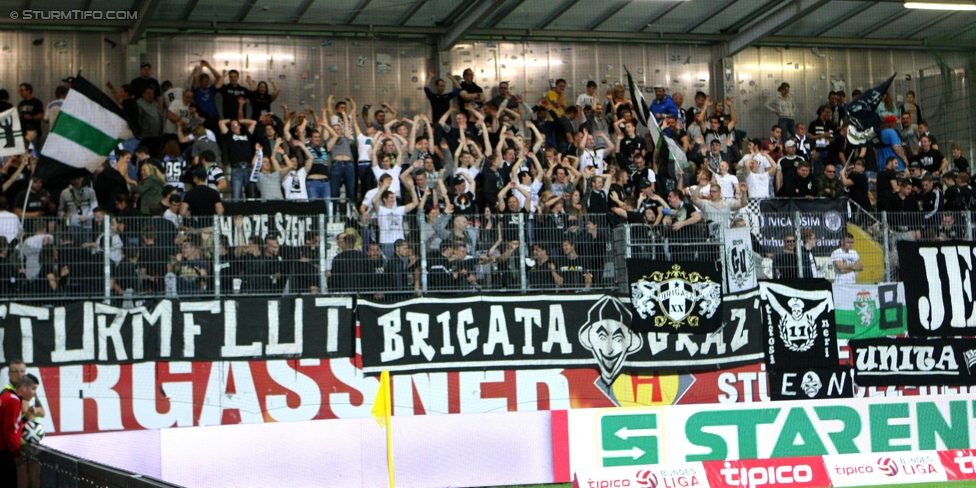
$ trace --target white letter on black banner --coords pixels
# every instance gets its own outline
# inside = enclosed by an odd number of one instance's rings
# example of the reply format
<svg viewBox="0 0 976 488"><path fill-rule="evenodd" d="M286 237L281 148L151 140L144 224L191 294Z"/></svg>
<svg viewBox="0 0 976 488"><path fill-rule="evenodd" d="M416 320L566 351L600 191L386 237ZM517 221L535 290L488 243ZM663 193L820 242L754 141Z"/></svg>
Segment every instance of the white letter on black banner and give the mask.
<svg viewBox="0 0 976 488"><path fill-rule="evenodd" d="M490 308L490 315L488 333L488 337L482 349L484 355L489 356L493 354L496 345L502 345L503 355L508 356L514 354L514 347L510 342L507 327L507 322L504 313L504 307L497 305L492 305Z"/></svg>
<svg viewBox="0 0 976 488"><path fill-rule="evenodd" d="M269 335L268 344L265 350L267 355L301 355L303 347L303 299L299 298L295 300L294 320L295 343L280 343L279 300L268 300L268 313Z"/></svg>
<svg viewBox="0 0 976 488"><path fill-rule="evenodd" d="M533 343L533 327L541 327L541 312L536 309L530 309L516 308L514 312L515 320L523 323L524 331L524 344L522 350L522 354L527 355L535 355L535 349Z"/></svg>
<svg viewBox="0 0 976 488"><path fill-rule="evenodd" d="M542 348L545 353L550 353L554 345L559 344L561 354L568 354L572 353L572 344L568 339L563 310L561 305L550 305L547 340L542 344Z"/></svg>
<svg viewBox="0 0 976 488"><path fill-rule="evenodd" d="M387 362L401 359L404 355L404 345L402 336L400 335L401 327L401 321L398 309L379 317L378 324L383 329L384 342L383 340L384 348L380 355L381 362Z"/></svg>
<svg viewBox="0 0 976 488"><path fill-rule="evenodd" d="M417 356L422 353L428 361L432 361L436 350L425 341L429 338L430 327L429 329L429 314L406 312L406 319L411 329L411 341L410 352L412 356Z"/></svg>
<svg viewBox="0 0 976 488"><path fill-rule="evenodd" d="M201 302L181 302L180 307L184 314L184 326L183 335L184 345L183 356L186 358L191 358L195 356L195 336L200 335L202 331L201 327L194 323L193 312L209 312L212 314L219 314L221 306L220 301L205 301Z"/></svg>
<svg viewBox="0 0 976 488"><path fill-rule="evenodd" d="M92 302L85 302L83 308L83 322L82 349L67 350L67 344L65 317L65 307L58 307L54 309L55 350L51 353L51 362L61 362L95 360L94 329L94 308ZM18 305L14 304L11 309L11 313L16 313L15 309ZM46 318L46 311L45 316L42 320Z"/></svg>
<svg viewBox="0 0 976 488"><path fill-rule="evenodd" d="M108 361L108 339L112 340L117 361L127 361L127 356L123 339L121 333L121 329L128 314L127 310L109 306L102 304L97 304L95 308L96 314L100 314L97 318L98 338L98 359L101 361ZM106 326L106 316L101 314L114 314L115 316L110 326Z"/></svg>

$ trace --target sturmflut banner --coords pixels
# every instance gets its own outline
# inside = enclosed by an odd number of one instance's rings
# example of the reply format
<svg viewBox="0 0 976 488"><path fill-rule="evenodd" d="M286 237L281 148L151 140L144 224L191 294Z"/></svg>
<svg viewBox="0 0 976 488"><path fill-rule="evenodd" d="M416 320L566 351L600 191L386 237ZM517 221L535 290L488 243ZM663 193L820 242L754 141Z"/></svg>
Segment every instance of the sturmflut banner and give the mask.
<svg viewBox="0 0 976 488"><path fill-rule="evenodd" d="M628 368L691 369L724 367L763 359L757 291L745 294L726 296L722 310L723 326L713 334L682 334L658 332L638 333L632 330L630 305L613 296L598 294L517 296L477 296L458 298L420 298L394 303L381 303L364 300L357 301L357 313L360 320L364 373L373 374L386 370L393 372L424 372L472 369L536 368L543 367L586 368L596 367L600 372L599 386L607 392L620 372Z"/></svg>
<svg viewBox="0 0 976 488"><path fill-rule="evenodd" d="M161 300L128 309L87 301L51 308L16 303L0 304L0 339L3 353L0 363L17 358L32 366L53 366L71 364L114 364L145 361L215 361L235 359L327 358L352 356L354 324L353 299L348 297L308 297L304 298L185 301Z"/></svg>

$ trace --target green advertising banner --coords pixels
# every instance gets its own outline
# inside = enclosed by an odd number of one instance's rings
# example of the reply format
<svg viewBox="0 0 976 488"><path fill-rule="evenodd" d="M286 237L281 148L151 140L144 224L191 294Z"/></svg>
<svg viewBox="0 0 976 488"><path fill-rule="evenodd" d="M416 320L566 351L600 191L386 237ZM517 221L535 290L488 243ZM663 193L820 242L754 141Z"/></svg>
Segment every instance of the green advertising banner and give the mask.
<svg viewBox="0 0 976 488"><path fill-rule="evenodd" d="M903 283L887 283L883 284L834 284L832 291L835 309L835 316L837 335L839 339L862 339L877 338L905 334L907 327L907 312L904 287Z"/></svg>
<svg viewBox="0 0 976 488"><path fill-rule="evenodd" d="M603 467L719 460L757 459L848 454L973 448L976 444L976 395L925 397L887 397L814 401L799 401L756 404L677 405L651 408L579 409L566 411L566 416L554 416L554 446L566 441L565 449L554 448L554 453L564 453L568 458L554 456L554 466L569 466L570 471ZM557 425L556 419L567 422L565 426ZM555 432L566 432L563 439Z"/></svg>

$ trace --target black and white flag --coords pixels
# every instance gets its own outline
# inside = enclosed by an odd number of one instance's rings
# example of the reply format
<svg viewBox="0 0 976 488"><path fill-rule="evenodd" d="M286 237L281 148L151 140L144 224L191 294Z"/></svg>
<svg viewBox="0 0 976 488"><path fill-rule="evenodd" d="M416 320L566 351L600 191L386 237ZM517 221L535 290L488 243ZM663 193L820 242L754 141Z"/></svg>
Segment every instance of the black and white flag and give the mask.
<svg viewBox="0 0 976 488"><path fill-rule="evenodd" d="M634 311L633 328L642 332L650 331L690 333L710 333L718 329L722 324L721 308L722 304L722 276L713 263L691 262L669 262L633 258L627 260L627 264L632 306Z"/></svg>
<svg viewBox="0 0 976 488"><path fill-rule="evenodd" d="M833 368L821 368L774 371L769 372L770 386L768 390L773 401L790 400L854 398L854 382L850 367L835 367Z"/></svg>
<svg viewBox="0 0 976 488"><path fill-rule="evenodd" d="M878 339L852 340L849 344L855 367L855 381L858 386L956 386L976 384L976 339L876 338Z"/></svg>
<svg viewBox="0 0 976 488"><path fill-rule="evenodd" d="M727 273L727 284L729 293L736 293L755 288L758 283L758 275L753 254L752 238L751 229L744 227L725 229L725 261Z"/></svg>
<svg viewBox="0 0 976 488"><path fill-rule="evenodd" d="M23 135L17 110L14 107L8 110L0 113L0 157L6 157L25 153L25 147Z"/></svg>
<svg viewBox="0 0 976 488"><path fill-rule="evenodd" d="M850 121L850 127L848 131L848 140L853 144L860 145L880 134L880 118L877 112L877 107L881 103L884 93L887 92L895 76L895 73L881 85L864 91L857 99L852 102L848 111L848 117Z"/></svg>
<svg viewBox="0 0 976 488"><path fill-rule="evenodd" d="M761 281L759 288L763 311L763 327L766 343L766 362L769 370L794 370L822 367L835 367L838 363L838 351L836 339L833 299L829 282L821 280L804 281L781 283Z"/></svg>
<svg viewBox="0 0 976 488"><path fill-rule="evenodd" d="M976 270L974 264L976 257L976 243L963 241L919 242L899 241L898 245L899 271L903 279L906 299L908 334L913 337L950 336L976 336L976 302L974 298L976 291Z"/></svg>

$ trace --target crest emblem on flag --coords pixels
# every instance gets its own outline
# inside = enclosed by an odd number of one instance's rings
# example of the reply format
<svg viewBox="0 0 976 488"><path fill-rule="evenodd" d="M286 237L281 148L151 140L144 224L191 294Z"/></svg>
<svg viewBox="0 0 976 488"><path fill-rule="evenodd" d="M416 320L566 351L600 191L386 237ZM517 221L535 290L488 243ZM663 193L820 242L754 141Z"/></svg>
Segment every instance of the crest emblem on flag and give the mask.
<svg viewBox="0 0 976 488"><path fill-rule="evenodd" d="M877 308L875 301L872 297L870 292L865 291L858 292L854 302L854 306L861 325L866 328L871 326L874 319Z"/></svg>
<svg viewBox="0 0 976 488"><path fill-rule="evenodd" d="M675 263L669 272L656 271L632 284L632 303L636 312L644 319L653 318L655 327L661 327L667 324L677 328L684 324L695 327L699 324L699 315L711 319L721 304L721 285L696 272L689 273L682 270L681 265ZM695 313L696 307L701 309L699 313Z"/></svg>

